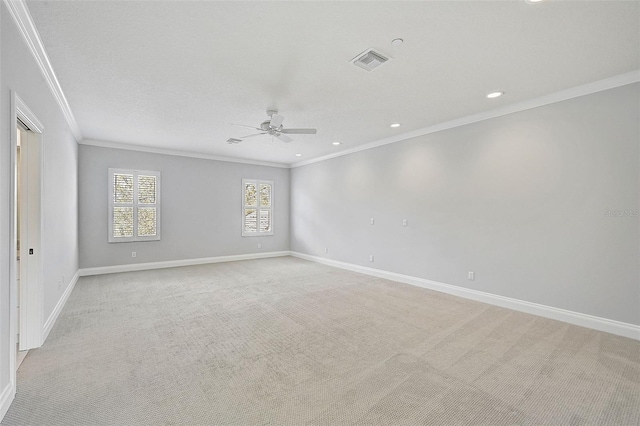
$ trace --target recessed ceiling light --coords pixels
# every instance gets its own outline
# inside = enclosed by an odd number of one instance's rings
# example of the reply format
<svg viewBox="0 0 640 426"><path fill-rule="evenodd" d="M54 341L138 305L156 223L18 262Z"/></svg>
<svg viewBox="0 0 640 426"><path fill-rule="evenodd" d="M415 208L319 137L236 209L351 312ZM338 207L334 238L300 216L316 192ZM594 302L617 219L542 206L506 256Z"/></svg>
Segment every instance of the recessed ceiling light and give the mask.
<svg viewBox="0 0 640 426"><path fill-rule="evenodd" d="M495 91L497 92L493 92L486 95L487 98L491 99L499 97L503 95L505 93L501 91Z"/></svg>
<svg viewBox="0 0 640 426"><path fill-rule="evenodd" d="M336 145L340 145L343 143L336 141L331 144L338 146Z"/></svg>
<svg viewBox="0 0 640 426"><path fill-rule="evenodd" d="M525 0L525 2L530 3L535 3L543 1L544 0Z"/></svg>
<svg viewBox="0 0 640 426"><path fill-rule="evenodd" d="M401 124L399 123L394 123L390 125L390 127L395 128L397 128L401 126Z"/></svg>
<svg viewBox="0 0 640 426"><path fill-rule="evenodd" d="M401 38L397 38L393 40L392 39L391 44L392 46L397 47L403 44L403 39Z"/></svg>
<svg viewBox="0 0 640 426"><path fill-rule="evenodd" d="M300 157L303 155L300 153L296 153L295 155L296 157Z"/></svg>

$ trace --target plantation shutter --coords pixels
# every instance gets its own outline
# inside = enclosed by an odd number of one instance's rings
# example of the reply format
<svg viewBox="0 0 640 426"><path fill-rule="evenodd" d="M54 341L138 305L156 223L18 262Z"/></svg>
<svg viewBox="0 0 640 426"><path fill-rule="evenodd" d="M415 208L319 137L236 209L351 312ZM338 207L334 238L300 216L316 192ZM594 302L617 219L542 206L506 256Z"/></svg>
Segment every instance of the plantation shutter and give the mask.
<svg viewBox="0 0 640 426"><path fill-rule="evenodd" d="M120 239L123 241L133 239L134 235L134 175L127 173L114 173L112 175L113 186L112 193L113 200L112 235L113 239Z"/></svg>
<svg viewBox="0 0 640 426"><path fill-rule="evenodd" d="M140 174L137 181L138 193L138 216L137 237L153 237L157 235L157 176Z"/></svg>
<svg viewBox="0 0 640 426"><path fill-rule="evenodd" d="M273 235L273 182L248 179L242 179L242 197L243 201L242 212L242 236L252 236Z"/></svg>
<svg viewBox="0 0 640 426"><path fill-rule="evenodd" d="M144 171L113 169L109 169L109 242L147 241L160 239L160 173L153 171Z"/></svg>

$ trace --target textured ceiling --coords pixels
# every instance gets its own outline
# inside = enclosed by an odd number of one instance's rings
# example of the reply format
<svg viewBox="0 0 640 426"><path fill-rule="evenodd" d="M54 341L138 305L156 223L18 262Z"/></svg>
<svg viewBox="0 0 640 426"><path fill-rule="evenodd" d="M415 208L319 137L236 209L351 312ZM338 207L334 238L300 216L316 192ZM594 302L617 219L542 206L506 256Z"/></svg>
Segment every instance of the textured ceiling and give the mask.
<svg viewBox="0 0 640 426"><path fill-rule="evenodd" d="M89 139L288 164L325 155L384 138L640 69L640 3L605 1L548 1L534 4L517 0L513 1L335 2L31 1L27 3L55 71L85 139ZM265 136L250 138L238 145L227 145L226 139L251 134L251 130L229 125L234 122L257 126L265 119L267 107L276 107L285 118L284 127L317 127L318 134L296 136L289 145ZM393 59L372 72L365 72L348 61L371 46ZM490 100L484 96L495 89L507 92L501 98ZM392 47L391 39L404 38L404 45ZM399 130L388 127L393 122L403 123Z"/></svg>

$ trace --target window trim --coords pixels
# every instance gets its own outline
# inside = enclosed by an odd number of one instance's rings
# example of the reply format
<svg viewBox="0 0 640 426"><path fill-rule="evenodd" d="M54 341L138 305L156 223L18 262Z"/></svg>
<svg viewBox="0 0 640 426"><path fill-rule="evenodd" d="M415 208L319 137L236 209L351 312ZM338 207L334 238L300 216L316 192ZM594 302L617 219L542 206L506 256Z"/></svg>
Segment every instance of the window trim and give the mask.
<svg viewBox="0 0 640 426"><path fill-rule="evenodd" d="M274 181L266 180L243 178L241 188L241 233L242 237L251 237L270 236L274 235L274 219L275 189ZM256 183L259 193L259 184L269 184L271 187L271 207L263 208L260 205L260 196L257 197L257 206L246 206L245 203L246 200L245 195L245 185L248 183ZM255 208L257 217L256 232L250 232L245 230L245 208ZM266 209L270 211L270 230L267 232L260 232L260 228L259 224L260 218L260 209L264 210Z"/></svg>
<svg viewBox="0 0 640 426"><path fill-rule="evenodd" d="M108 168L108 243L115 243L151 241L159 241L161 238L161 173L157 171L126 169ZM133 237L115 237L113 234L113 220L114 208L121 203L115 203L114 194L114 174L130 174L134 176L133 191L133 204L127 204L133 206ZM152 236L137 236L138 226L138 208L152 206L156 207L156 235ZM156 177L156 203L152 204L138 203L138 175L147 176L152 176Z"/></svg>

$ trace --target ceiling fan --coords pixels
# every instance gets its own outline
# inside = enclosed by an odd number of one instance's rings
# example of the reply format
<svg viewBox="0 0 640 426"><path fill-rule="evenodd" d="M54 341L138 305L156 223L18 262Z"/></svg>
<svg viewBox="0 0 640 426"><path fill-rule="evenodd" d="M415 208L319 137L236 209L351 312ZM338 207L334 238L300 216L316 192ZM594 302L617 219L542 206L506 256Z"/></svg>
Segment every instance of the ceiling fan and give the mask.
<svg viewBox="0 0 640 426"><path fill-rule="evenodd" d="M247 138L262 135L270 135L278 139L283 142L287 143L293 140L286 134L316 134L317 130L313 128L283 128L282 122L283 124L284 116L278 115L277 110L267 110L267 114L269 119L261 123L259 127L250 126L239 124L234 124L232 125L254 129L259 131L259 133L249 135L239 138L241 139L232 138L228 139L227 143L232 144L236 144Z"/></svg>

